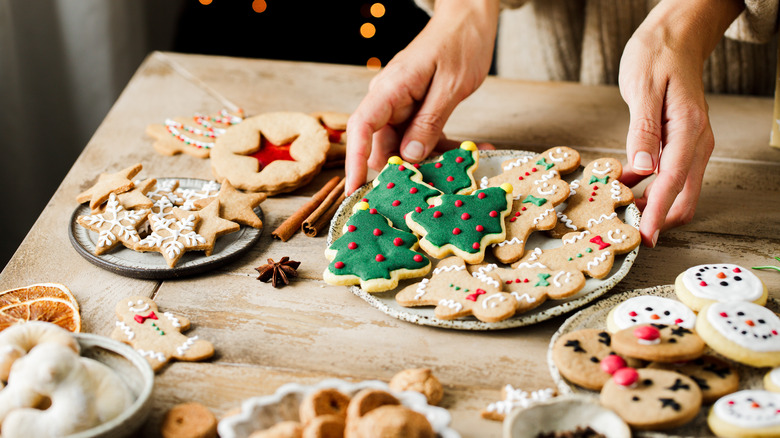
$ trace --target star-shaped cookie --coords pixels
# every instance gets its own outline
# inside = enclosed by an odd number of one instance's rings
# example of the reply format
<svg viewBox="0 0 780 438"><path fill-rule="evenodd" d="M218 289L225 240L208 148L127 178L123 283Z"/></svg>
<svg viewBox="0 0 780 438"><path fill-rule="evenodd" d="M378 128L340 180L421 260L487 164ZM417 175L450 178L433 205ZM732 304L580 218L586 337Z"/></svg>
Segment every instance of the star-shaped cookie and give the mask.
<svg viewBox="0 0 780 438"><path fill-rule="evenodd" d="M124 169L118 172L109 174L105 173L100 174L97 182L90 188L78 195L76 199L78 203L83 203L89 201L89 205L90 209L94 210L108 199L111 193L117 194L126 192L132 189L134 185L132 178L142 170L142 164L139 163Z"/></svg>
<svg viewBox="0 0 780 438"><path fill-rule="evenodd" d="M165 259L169 267L173 268L186 251L201 250L206 243L206 239L194 231L198 220L192 212L182 212L187 214L183 215L175 207L174 215L183 219L170 220L162 219L152 213L148 216L152 230L150 234L135 245L134 249L138 251L156 251L161 253Z"/></svg>
<svg viewBox="0 0 780 438"><path fill-rule="evenodd" d="M142 181L135 183L135 187L131 190L117 195L117 199L122 207L127 210L151 209L155 203L145 195L156 185L156 178L149 178ZM101 213L106 210L106 205L104 204L99 206L96 211Z"/></svg>
<svg viewBox="0 0 780 438"><path fill-rule="evenodd" d="M221 187L216 197L203 199L195 201L195 207L203 209L215 199L220 201L219 217L255 228L262 228L263 224L259 217L252 210L266 199L266 193L244 193L234 188L228 180L224 179Z"/></svg>
<svg viewBox="0 0 780 438"><path fill-rule="evenodd" d="M121 242L132 248L141 240L136 229L146 221L149 210L127 210L122 207L115 194L110 193L106 207L104 212L77 217L78 223L84 227L98 233L98 239L95 246L95 254L100 255L112 249Z"/></svg>
<svg viewBox="0 0 780 438"><path fill-rule="evenodd" d="M202 247L206 256L210 256L213 252L215 243L217 238L223 235L238 231L241 226L237 223L229 220L223 219L219 216L220 204L220 200L215 200L199 211L191 212L176 208L173 211L178 220L184 219L190 215L194 215L198 223L195 231L205 239L205 243Z"/></svg>

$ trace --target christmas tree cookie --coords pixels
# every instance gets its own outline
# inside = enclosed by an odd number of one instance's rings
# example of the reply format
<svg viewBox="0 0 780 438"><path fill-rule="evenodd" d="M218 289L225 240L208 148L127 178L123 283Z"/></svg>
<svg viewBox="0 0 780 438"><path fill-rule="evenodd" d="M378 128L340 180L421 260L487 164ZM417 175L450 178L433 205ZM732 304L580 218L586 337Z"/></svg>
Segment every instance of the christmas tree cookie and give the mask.
<svg viewBox="0 0 780 438"><path fill-rule="evenodd" d="M479 190L470 195L445 194L431 199L428 208L418 208L406 217L406 222L410 229L421 236L420 246L430 255L439 259L451 254L457 255L470 264L482 263L487 246L504 240L506 235L504 218L508 215L512 204L512 185L504 184L500 187L493 187Z"/></svg>
<svg viewBox="0 0 780 438"><path fill-rule="evenodd" d="M496 322L511 317L517 308L517 301L510 293L501 292L501 280L487 269L472 274L467 268L463 260L457 257L449 257L439 262L431 277L402 289L396 296L396 301L404 307L435 306L434 314L437 318L450 320L472 315L483 322Z"/></svg>
<svg viewBox="0 0 780 438"><path fill-rule="evenodd" d="M569 174L580 167L580 155L576 150L563 146L549 149L535 156L527 156L505 161L501 165L503 172L490 178L483 177L480 183L480 188L497 187L507 182L513 186L515 198L530 195L535 188L535 182L544 176L548 179L553 176L559 179L561 175Z"/></svg>
<svg viewBox="0 0 780 438"><path fill-rule="evenodd" d="M390 220L392 226L406 232L411 232L405 221L405 216L416 208L427 208L429 198L440 195L440 191L422 182L422 174L412 165L403 161L400 157L394 156L389 159L387 164L373 181L373 187L364 197L362 201L367 202L381 214Z"/></svg>
<svg viewBox="0 0 780 438"><path fill-rule="evenodd" d="M431 265L428 258L415 250L418 245L417 237L411 233L405 232L392 227L387 219L365 202L359 202L344 228L342 236L332 243L324 253L330 263L322 276L327 283L335 285L349 285L360 284L361 288L368 292L379 292L395 288L401 279L421 277L428 273Z"/></svg>
<svg viewBox="0 0 780 438"><path fill-rule="evenodd" d="M446 194L470 194L478 187L472 173L477 169L479 160L479 152L474 142L465 141L456 149L445 152L434 162L415 165L420 171L423 177L423 181Z"/></svg>
<svg viewBox="0 0 780 438"><path fill-rule="evenodd" d="M601 158L589 163L586 167L580 180L573 181L570 186L571 192L565 209L558 214L559 220L555 228L550 231L551 236L558 238L569 232L578 231L589 228L591 223L604 217L609 218L617 217L616 207L625 206L633 202L634 198L632 190L618 181L622 173L622 166L619 161L613 158Z"/></svg>

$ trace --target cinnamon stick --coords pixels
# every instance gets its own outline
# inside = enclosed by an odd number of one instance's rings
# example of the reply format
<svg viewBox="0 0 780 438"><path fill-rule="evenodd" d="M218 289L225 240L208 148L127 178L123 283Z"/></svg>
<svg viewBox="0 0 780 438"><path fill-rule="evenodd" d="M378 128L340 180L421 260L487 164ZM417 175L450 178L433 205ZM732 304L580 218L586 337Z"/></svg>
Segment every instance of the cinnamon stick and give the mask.
<svg viewBox="0 0 780 438"><path fill-rule="evenodd" d="M339 183L342 178L340 176L336 176L331 179L316 193L312 197L308 202L301 207L286 220L281 224L272 232L272 236L283 241L287 241L301 226L303 222L328 196Z"/></svg>
<svg viewBox="0 0 780 438"><path fill-rule="evenodd" d="M322 229L327 227L328 224L338 208L345 198L344 189L346 179L342 179L340 183L335 187L318 208L311 213L302 224L302 230L307 237L316 237Z"/></svg>

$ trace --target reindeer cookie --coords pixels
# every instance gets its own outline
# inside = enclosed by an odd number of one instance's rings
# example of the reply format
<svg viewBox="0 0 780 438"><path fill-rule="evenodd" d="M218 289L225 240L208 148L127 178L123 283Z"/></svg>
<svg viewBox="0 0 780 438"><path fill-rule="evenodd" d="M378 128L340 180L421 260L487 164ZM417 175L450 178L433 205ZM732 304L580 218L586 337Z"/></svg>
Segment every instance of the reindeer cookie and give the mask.
<svg viewBox="0 0 780 438"><path fill-rule="evenodd" d="M627 253L637 247L641 240L638 230L616 218L594 222L591 229L578 232L570 233L564 236L562 246L545 250L538 248L528 252L520 261L511 266L519 266L522 262L531 264L538 262L551 269L576 270L594 278L604 278L609 274L616 255Z"/></svg>
<svg viewBox="0 0 780 438"><path fill-rule="evenodd" d="M522 157L505 161L501 165L503 173L490 178L483 177L480 182L480 188L496 187L506 183L512 184L514 197L523 197L535 191L535 182L545 176L549 177L551 170L555 174L557 179L560 180L560 176L570 173L579 168L580 162L580 154L575 150L568 147L561 146L549 149L538 155Z"/></svg>
<svg viewBox="0 0 780 438"><path fill-rule="evenodd" d="M554 237L558 238L569 232L583 230L591 227L593 222L597 221L601 218L613 218L617 216L615 209L621 206L625 206L633 202L634 198L633 194L628 187L618 181L622 173L622 166L618 160L611 158L600 158L587 165L583 173L582 179L573 181L570 185L571 193L567 201L566 208L558 214L559 220L557 226L549 233Z"/></svg>
<svg viewBox="0 0 780 438"><path fill-rule="evenodd" d="M396 295L396 301L404 307L436 306L434 313L437 318L449 320L471 315L482 321L489 322L501 321L514 315L517 307L517 301L513 295L501 291L501 281L489 268L473 273L469 272L464 261L457 257L449 257L439 262L430 279L426 278L420 282L406 287Z"/></svg>
<svg viewBox="0 0 780 438"><path fill-rule="evenodd" d="M157 371L171 359L190 361L196 361L206 359L213 355L214 349L212 344L195 336L189 337L181 334L190 328L190 322L187 318L167 312L160 312L155 302L148 298L140 296L135 296L126 299L120 300L115 309L117 317L116 325L111 335L112 338L128 344L148 360L153 369Z"/></svg>

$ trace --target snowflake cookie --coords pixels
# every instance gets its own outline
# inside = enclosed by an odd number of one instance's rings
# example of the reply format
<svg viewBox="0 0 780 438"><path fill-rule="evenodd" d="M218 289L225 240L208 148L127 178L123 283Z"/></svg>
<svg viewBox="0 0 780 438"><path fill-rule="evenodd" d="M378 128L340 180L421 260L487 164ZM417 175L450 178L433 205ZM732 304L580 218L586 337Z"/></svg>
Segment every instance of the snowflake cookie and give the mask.
<svg viewBox="0 0 780 438"><path fill-rule="evenodd" d="M120 242L133 249L141 240L137 230L147 219L149 210L127 210L120 204L115 193L110 193L104 212L77 217L77 222L84 227L98 233L98 237L95 247L95 254L100 255L112 249L120 243Z"/></svg>

